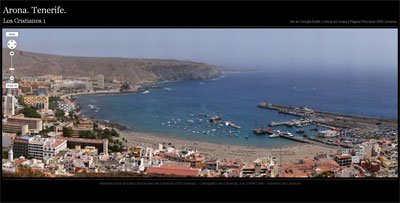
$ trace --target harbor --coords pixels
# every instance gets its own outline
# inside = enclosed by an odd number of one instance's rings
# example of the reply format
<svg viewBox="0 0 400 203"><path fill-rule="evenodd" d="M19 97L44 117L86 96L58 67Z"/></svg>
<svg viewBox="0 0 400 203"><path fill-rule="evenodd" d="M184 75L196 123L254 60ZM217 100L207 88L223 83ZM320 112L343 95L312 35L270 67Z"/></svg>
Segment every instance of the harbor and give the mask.
<svg viewBox="0 0 400 203"><path fill-rule="evenodd" d="M318 145L330 148L338 149L351 148L355 145L362 142L368 138L376 138L379 134L387 138L395 139L397 135L397 123L390 120L384 120L377 118L359 116L335 113L315 110L305 107L296 107L274 104L265 101L257 105L257 107L275 110L281 113L293 115L300 117L300 120L294 119L290 121L276 122L272 122L267 125L272 127L283 126L291 127L294 126L300 129L295 132L300 135L296 136L286 133L278 133L279 137L298 142ZM323 131L319 131L318 128L312 128L308 130L318 132L317 136L308 136L302 127L310 125L320 126L330 129ZM254 130L263 132L272 129L259 129L255 128Z"/></svg>
<svg viewBox="0 0 400 203"><path fill-rule="evenodd" d="M204 113L199 113L196 115L193 113L189 114L189 119L185 122L183 118L172 118L166 122L162 122L161 125L171 128L181 129L188 132L192 134L202 134L214 136L225 136L233 138L238 138L239 136L241 126L232 122L228 120L223 120L223 116L217 112L213 115L209 115ZM246 140L248 137L246 134Z"/></svg>
<svg viewBox="0 0 400 203"><path fill-rule="evenodd" d="M360 128L378 125L382 124L386 124L390 125L394 122L390 120L385 120L378 118L369 117L330 112L323 111L319 110L315 110L305 107L298 107L288 106L277 104L273 104L265 101L258 104L257 107L270 109L278 111L280 113L292 115L302 117L305 121L307 118L310 125L311 123L322 126L330 127L343 128L343 129ZM283 122L277 123L273 122L269 124L272 126L287 125L296 125L292 122ZM307 122L303 121L303 123Z"/></svg>

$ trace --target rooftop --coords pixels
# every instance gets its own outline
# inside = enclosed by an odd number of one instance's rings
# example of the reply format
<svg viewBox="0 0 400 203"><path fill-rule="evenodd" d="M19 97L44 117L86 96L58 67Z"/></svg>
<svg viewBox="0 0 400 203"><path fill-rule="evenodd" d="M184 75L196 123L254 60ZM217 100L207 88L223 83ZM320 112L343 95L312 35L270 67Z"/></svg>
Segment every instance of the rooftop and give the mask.
<svg viewBox="0 0 400 203"><path fill-rule="evenodd" d="M104 142L105 140L88 139L80 138L73 138L65 137L62 139L69 141L83 142L92 143L99 143L99 144Z"/></svg>
<svg viewBox="0 0 400 203"><path fill-rule="evenodd" d="M346 159L351 158L351 155L335 155L335 158L342 159Z"/></svg>
<svg viewBox="0 0 400 203"><path fill-rule="evenodd" d="M17 126L21 127L26 125L28 124L20 124L16 123L2 122L2 125L6 125Z"/></svg>
<svg viewBox="0 0 400 203"><path fill-rule="evenodd" d="M46 142L44 146L49 147L53 147L55 148L59 146L65 142L67 141L65 140L57 139L53 141L50 140Z"/></svg>
<svg viewBox="0 0 400 203"><path fill-rule="evenodd" d="M296 169L300 170L304 170L313 169L313 165L311 164L285 164L280 167L284 170Z"/></svg>
<svg viewBox="0 0 400 203"><path fill-rule="evenodd" d="M14 120L21 120L36 121L41 121L41 119L37 118L29 118L15 117L10 117L7 119L11 120L9 119Z"/></svg>
<svg viewBox="0 0 400 203"><path fill-rule="evenodd" d="M200 169L192 169L189 167L170 166L162 166L158 167L150 167L147 169L147 173L161 174L168 175L186 176L190 176L194 177L198 176Z"/></svg>
<svg viewBox="0 0 400 203"><path fill-rule="evenodd" d="M16 136L16 134L14 133L6 133L4 132L3 131L2 136L5 136L15 138Z"/></svg>

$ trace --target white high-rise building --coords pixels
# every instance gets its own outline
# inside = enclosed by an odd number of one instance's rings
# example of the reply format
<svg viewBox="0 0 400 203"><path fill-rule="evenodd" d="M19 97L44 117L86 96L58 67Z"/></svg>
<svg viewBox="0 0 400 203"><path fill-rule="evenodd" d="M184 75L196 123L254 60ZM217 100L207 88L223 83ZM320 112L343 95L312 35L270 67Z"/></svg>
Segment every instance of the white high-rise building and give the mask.
<svg viewBox="0 0 400 203"><path fill-rule="evenodd" d="M15 115L15 109L16 99L13 95L9 94L2 96L2 110L3 116L10 116Z"/></svg>
<svg viewBox="0 0 400 203"><path fill-rule="evenodd" d="M13 157L13 151L11 147L8 153L8 159L12 162L14 160Z"/></svg>
<svg viewBox="0 0 400 203"><path fill-rule="evenodd" d="M98 75L97 78L97 87L101 89L104 89L104 76L102 75Z"/></svg>

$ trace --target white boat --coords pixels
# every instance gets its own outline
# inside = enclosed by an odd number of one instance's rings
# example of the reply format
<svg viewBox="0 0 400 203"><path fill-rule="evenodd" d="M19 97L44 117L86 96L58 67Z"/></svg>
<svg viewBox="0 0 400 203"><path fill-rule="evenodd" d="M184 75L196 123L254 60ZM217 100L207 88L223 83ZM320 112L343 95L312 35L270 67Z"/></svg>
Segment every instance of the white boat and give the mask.
<svg viewBox="0 0 400 203"><path fill-rule="evenodd" d="M278 137L279 137L279 134L274 133L268 136L271 138Z"/></svg>

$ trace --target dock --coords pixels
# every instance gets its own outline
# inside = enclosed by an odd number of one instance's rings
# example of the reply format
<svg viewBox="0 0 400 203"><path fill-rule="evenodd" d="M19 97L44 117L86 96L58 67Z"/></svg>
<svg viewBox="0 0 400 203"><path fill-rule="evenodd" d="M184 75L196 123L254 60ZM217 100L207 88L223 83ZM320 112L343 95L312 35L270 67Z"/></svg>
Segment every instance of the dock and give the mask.
<svg viewBox="0 0 400 203"><path fill-rule="evenodd" d="M291 122L287 122L289 121L285 122L272 122L269 124L268 125L272 127L277 126L286 125L290 125Z"/></svg>
<svg viewBox="0 0 400 203"><path fill-rule="evenodd" d="M275 110L281 113L298 116L300 117L312 119L312 123L322 126L327 126L346 129L357 128L363 128L367 126L375 126L379 123L392 124L390 120L384 120L379 118L360 116L338 113L315 110L305 107L300 107L288 106L277 104L273 104L265 101L258 104L257 107L270 109ZM283 122L277 123L273 122L269 124L271 126L286 125L287 123Z"/></svg>
<svg viewBox="0 0 400 203"><path fill-rule="evenodd" d="M310 137L294 136L290 136L282 134L278 135L283 138L299 142L303 143L319 145L320 146L336 149L351 148L353 147L349 145L340 144L336 143L331 143L324 141L320 140L317 138Z"/></svg>
<svg viewBox="0 0 400 203"><path fill-rule="evenodd" d="M295 136L291 136L280 134L279 136L283 138L284 138L295 141L305 143L310 143L308 140L303 137Z"/></svg>

